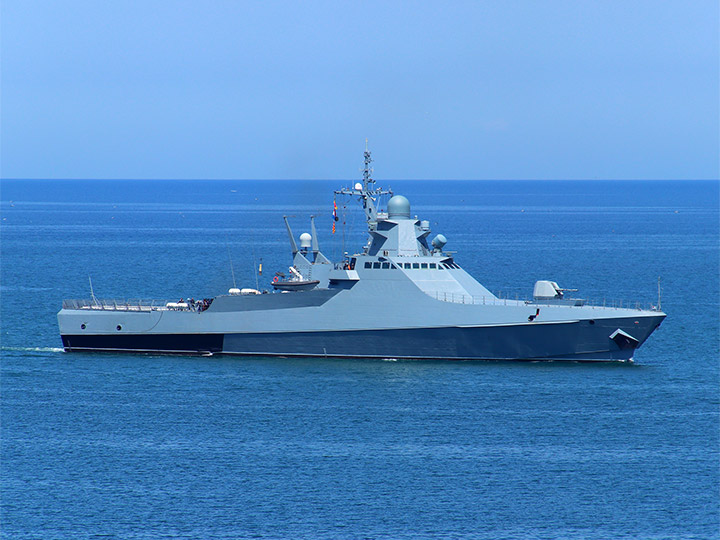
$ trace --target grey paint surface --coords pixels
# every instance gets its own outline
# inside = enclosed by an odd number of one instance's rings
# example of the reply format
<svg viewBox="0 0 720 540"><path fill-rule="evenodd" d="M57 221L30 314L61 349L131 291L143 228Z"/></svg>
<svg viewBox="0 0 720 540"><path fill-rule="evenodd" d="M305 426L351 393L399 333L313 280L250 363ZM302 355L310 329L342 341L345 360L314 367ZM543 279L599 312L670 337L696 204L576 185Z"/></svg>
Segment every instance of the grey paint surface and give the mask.
<svg viewBox="0 0 720 540"><path fill-rule="evenodd" d="M409 203L403 198L391 199L387 207L394 211L384 215L375 211L373 196L387 192L376 190L367 173L362 188L337 192L359 198L367 215L369 240L361 252L336 265L323 256L314 237L311 248L300 249L291 241L294 269L306 279L319 279L318 288L307 291L216 297L207 311L160 309L145 311L129 311L94 309L62 309L57 316L62 336L99 336L90 342L101 343L100 336L107 336L107 343L119 343L115 336L224 335L223 352L234 354L302 355L419 358L631 360L634 348L623 348L609 336L620 329L642 344L666 316L661 311L569 304L560 302L530 303L497 298L454 262L454 257L428 245L429 222L410 218ZM122 338L122 349L132 350L132 338ZM370 160L366 151L366 172Z"/></svg>

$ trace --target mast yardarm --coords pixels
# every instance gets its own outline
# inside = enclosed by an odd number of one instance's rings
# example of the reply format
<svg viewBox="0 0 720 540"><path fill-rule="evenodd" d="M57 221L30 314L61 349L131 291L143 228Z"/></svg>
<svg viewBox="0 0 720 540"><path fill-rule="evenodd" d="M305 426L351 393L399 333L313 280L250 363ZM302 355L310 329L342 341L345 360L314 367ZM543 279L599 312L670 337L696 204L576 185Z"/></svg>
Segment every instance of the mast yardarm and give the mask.
<svg viewBox="0 0 720 540"><path fill-rule="evenodd" d="M374 179L371 177L373 170L370 166L372 162L371 153L368 148L366 139L366 147L364 153L364 159L363 180L362 184L358 183L352 188L344 188L334 191L334 194L358 197L362 204L369 230L375 230L377 223L377 214L376 203L379 196L393 194L391 190L384 190L381 188L376 188Z"/></svg>

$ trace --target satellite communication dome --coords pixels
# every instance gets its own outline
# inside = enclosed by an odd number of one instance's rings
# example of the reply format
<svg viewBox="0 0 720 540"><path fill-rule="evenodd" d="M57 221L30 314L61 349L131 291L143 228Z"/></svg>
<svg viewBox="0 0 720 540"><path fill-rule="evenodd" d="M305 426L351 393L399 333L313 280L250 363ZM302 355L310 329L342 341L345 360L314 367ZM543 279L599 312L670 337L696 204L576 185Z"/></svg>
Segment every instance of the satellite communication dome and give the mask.
<svg viewBox="0 0 720 540"><path fill-rule="evenodd" d="M401 195L395 195L388 202L387 208L388 212L388 217L392 219L395 218L410 218L410 203L408 199Z"/></svg>
<svg viewBox="0 0 720 540"><path fill-rule="evenodd" d="M308 233L302 233L299 238L300 240L300 247L303 248L310 248L311 246L312 236Z"/></svg>
<svg viewBox="0 0 720 540"><path fill-rule="evenodd" d="M359 182L355 184L354 189L359 191L362 190L363 185Z"/></svg>

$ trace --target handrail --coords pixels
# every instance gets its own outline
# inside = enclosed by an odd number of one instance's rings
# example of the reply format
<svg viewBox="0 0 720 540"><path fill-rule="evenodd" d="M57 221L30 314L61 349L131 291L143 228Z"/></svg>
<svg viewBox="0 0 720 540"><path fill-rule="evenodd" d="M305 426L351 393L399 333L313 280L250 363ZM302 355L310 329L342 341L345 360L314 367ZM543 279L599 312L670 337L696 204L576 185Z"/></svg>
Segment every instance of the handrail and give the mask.
<svg viewBox="0 0 720 540"><path fill-rule="evenodd" d="M595 309L606 309L610 308L619 309L633 309L641 311L659 311L658 307L652 304L638 302L618 301L609 301L603 300L603 304L578 299L567 299L568 303L537 300L518 297L514 299L510 298L477 296L441 291L423 291L429 296L437 300L452 303L476 305L516 305L562 307L583 307ZM573 300L577 303L572 303Z"/></svg>
<svg viewBox="0 0 720 540"><path fill-rule="evenodd" d="M62 309L75 310L125 311L130 312L175 311L186 311L201 312L209 306L209 303L197 302L193 303L187 302L180 303L175 301L145 300L141 299L64 299L62 305Z"/></svg>
<svg viewBox="0 0 720 540"><path fill-rule="evenodd" d="M611 308L618 309L633 309L641 311L660 311L656 305L637 302L615 301L603 301L602 304L585 301L577 304L546 302L529 299L476 296L442 291L423 291L429 296L437 300L451 303L475 305L517 305L563 307ZM132 300L104 299L65 299L62 305L63 309L76 310L124 311L131 312L174 311L188 311L199 312L203 311L201 302L192 303L179 303L175 301L165 301L136 299Z"/></svg>

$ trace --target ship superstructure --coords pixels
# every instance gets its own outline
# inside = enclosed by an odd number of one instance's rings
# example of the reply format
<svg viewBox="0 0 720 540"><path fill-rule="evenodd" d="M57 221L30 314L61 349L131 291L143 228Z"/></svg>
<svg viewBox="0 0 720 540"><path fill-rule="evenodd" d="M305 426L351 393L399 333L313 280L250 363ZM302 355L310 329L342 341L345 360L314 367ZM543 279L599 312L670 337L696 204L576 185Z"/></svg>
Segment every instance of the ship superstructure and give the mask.
<svg viewBox="0 0 720 540"><path fill-rule="evenodd" d="M567 291L548 279L536 282L532 301L499 299L463 269L452 254L442 251L447 241L441 233L431 238L430 222L412 217L408 198L376 187L372 175L370 151L366 149L362 182L334 193L359 199L365 214L369 237L362 251L334 264L321 253L313 219L310 234L301 234L299 249L286 218L293 263L288 273L274 278L274 293L245 288L198 303L122 304L93 300L65 301L57 317L65 351L89 350L278 356L421 359L627 361L667 316L658 308L644 309L588 305L582 300L567 298ZM387 212L378 211L378 200L388 195Z"/></svg>

